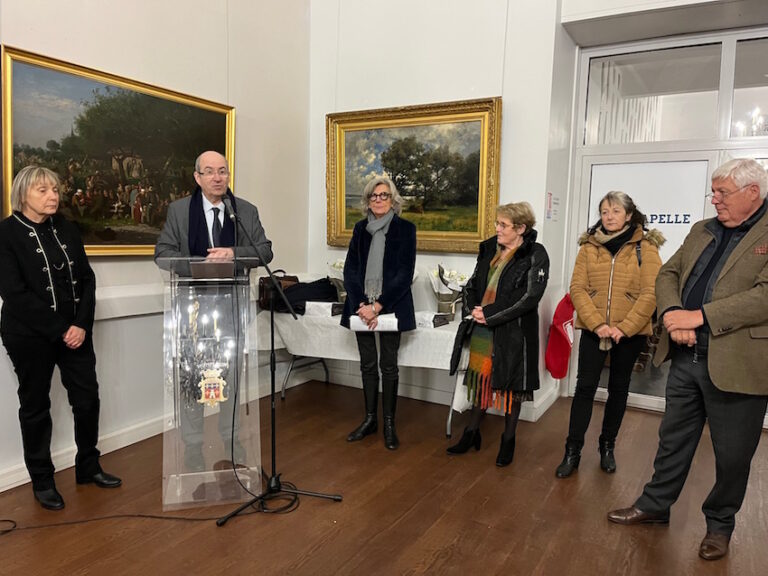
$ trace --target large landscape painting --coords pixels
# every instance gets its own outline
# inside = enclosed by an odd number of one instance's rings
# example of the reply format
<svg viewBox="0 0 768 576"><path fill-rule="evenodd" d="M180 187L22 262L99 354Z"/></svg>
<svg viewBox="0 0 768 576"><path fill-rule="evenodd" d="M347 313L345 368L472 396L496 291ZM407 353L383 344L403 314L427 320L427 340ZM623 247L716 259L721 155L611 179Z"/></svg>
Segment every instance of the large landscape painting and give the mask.
<svg viewBox="0 0 768 576"><path fill-rule="evenodd" d="M211 149L225 153L233 169L234 110L230 107L70 64L4 47L3 52L3 180L4 184L3 215L10 214L9 196L12 178L22 167L33 164L49 167L61 178L60 213L79 224L89 254L150 254L164 222L169 203L194 191L194 160L200 152Z"/></svg>

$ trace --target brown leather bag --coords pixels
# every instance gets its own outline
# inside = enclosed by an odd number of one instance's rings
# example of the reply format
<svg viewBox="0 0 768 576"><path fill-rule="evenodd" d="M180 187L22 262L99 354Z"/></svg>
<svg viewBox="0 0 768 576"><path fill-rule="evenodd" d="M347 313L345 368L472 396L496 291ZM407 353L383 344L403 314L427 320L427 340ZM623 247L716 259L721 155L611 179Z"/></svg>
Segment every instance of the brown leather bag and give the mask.
<svg viewBox="0 0 768 576"><path fill-rule="evenodd" d="M258 303L260 309L265 310L270 310L270 293L272 288L273 290L272 282L269 276L259 278L258 286L259 290ZM299 281L297 276L293 275L287 275L284 270L280 269L273 271L273 273L276 279L280 282L281 288L285 289L287 287L298 283ZM274 298L276 299L280 298L279 294L275 293Z"/></svg>

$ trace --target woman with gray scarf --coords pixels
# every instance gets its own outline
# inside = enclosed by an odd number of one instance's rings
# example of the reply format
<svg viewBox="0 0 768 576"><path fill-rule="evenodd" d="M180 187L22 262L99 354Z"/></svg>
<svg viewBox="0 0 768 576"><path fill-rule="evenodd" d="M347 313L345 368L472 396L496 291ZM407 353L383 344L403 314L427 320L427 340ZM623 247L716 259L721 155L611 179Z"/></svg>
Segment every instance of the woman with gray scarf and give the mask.
<svg viewBox="0 0 768 576"><path fill-rule="evenodd" d="M416 229L413 224L401 218L402 199L392 181L386 177L376 177L367 183L361 196L364 218L355 225L344 266L344 282L347 293L341 324L349 329L351 316L356 314L369 331L356 331L365 403L365 417L362 423L347 436L349 442L361 440L378 429L377 412L380 368L382 384L382 407L384 422L384 443L389 450L396 450L399 444L394 423L398 384L398 354L401 332L412 330L416 327L411 287L414 273L416 254ZM394 314L397 320L397 331L379 331L380 350L377 351L375 332L380 314Z"/></svg>

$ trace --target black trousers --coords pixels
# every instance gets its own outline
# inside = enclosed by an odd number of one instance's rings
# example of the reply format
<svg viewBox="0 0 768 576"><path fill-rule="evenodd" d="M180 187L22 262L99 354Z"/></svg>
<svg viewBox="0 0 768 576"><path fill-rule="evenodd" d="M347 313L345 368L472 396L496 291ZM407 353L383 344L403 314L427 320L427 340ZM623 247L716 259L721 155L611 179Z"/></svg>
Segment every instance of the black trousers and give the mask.
<svg viewBox="0 0 768 576"><path fill-rule="evenodd" d="M580 449L584 443L584 438L591 419L594 397L598 387L602 370L605 364L606 355L610 353L610 366L608 388L608 399L605 406L602 428L601 440L608 442L615 442L625 413L631 377L634 364L646 341L646 336L635 336L621 339L618 344L614 343L609 351L599 350L599 337L592 332L583 331L580 340L576 389L571 408L568 444Z"/></svg>
<svg viewBox="0 0 768 576"><path fill-rule="evenodd" d="M377 350L375 332L355 332L360 356L360 367L364 390L367 400L374 397L374 412L375 410L375 395L378 390L379 374L379 369L381 370L382 390L382 406L384 416L394 416L396 404L399 371L398 366L398 354L401 337L401 332L379 332L380 354ZM369 392L369 388L373 388L373 393Z"/></svg>
<svg viewBox="0 0 768 576"><path fill-rule="evenodd" d="M2 339L18 378L19 413L25 461L34 489L39 490L54 487L54 468L51 458L50 447L52 432L52 421L50 413L50 389L54 367L58 365L73 413L77 451L75 464L77 478L87 478L101 471L99 464L99 453L97 449L99 412L100 405L95 367L96 362L91 335L87 335L82 345L76 350L69 349L62 340L53 343L43 338L3 334Z"/></svg>
<svg viewBox="0 0 768 576"><path fill-rule="evenodd" d="M716 471L715 484L702 507L709 531L731 534L735 524L735 515L741 507L747 486L751 462L759 441L768 402L768 397L726 392L715 387L709 377L706 357L699 357L696 362L692 353L676 349L673 353L666 391L666 410L659 429L659 445L654 464L654 474L635 505L644 512L665 513L678 498L686 479L706 421L708 421L715 455Z"/></svg>

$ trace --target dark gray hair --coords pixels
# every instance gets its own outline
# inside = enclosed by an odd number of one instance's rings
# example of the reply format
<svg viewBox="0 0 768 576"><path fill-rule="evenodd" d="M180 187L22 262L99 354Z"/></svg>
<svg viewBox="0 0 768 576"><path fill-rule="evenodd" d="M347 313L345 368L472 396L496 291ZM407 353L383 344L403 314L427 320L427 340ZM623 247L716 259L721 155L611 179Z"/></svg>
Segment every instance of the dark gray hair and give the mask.
<svg viewBox="0 0 768 576"><path fill-rule="evenodd" d="M719 180L730 179L737 187L742 188L752 184L757 184L760 191L760 198L764 199L768 190L768 178L765 170L760 163L753 159L746 158L731 160L723 164L714 171L712 175L712 181Z"/></svg>
<svg viewBox="0 0 768 576"><path fill-rule="evenodd" d="M32 165L22 168L13 180L10 199L11 209L15 211L22 211L25 203L28 190L36 184L41 181L53 183L58 188L60 185L60 180L57 174L48 168Z"/></svg>
<svg viewBox="0 0 768 576"><path fill-rule="evenodd" d="M391 179L385 176L379 176L371 179L365 186L361 199L361 207L363 215L367 216L369 211L369 204L370 198L373 192L378 185L383 184L387 186L392 196L392 208L396 214L400 215L402 210L403 200Z"/></svg>

